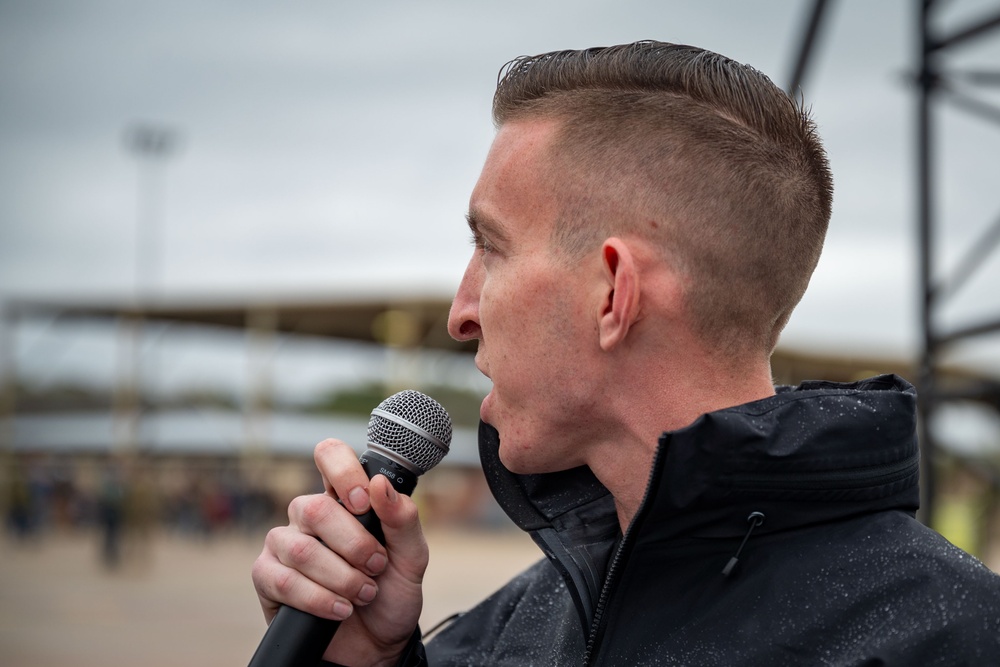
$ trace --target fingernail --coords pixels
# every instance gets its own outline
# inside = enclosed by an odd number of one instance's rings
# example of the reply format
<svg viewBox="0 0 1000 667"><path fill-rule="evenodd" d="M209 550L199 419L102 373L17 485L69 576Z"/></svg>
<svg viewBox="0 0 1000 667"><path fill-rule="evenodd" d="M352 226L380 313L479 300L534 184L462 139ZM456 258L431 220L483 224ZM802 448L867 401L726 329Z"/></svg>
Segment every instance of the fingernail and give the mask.
<svg viewBox="0 0 1000 667"><path fill-rule="evenodd" d="M370 603L376 597L377 589L374 585L365 583L358 593L358 599L365 603Z"/></svg>
<svg viewBox="0 0 1000 667"><path fill-rule="evenodd" d="M373 575L381 573L385 568L387 564L387 559L382 553L377 552L369 558L366 564L368 571Z"/></svg>
<svg viewBox="0 0 1000 667"><path fill-rule="evenodd" d="M343 601L336 601L333 607L333 614L343 620L350 616L353 610L352 606L348 603Z"/></svg>
<svg viewBox="0 0 1000 667"><path fill-rule="evenodd" d="M387 487L387 497L390 502L395 503L398 498L398 494L394 487L390 483Z"/></svg>
<svg viewBox="0 0 1000 667"><path fill-rule="evenodd" d="M366 511L369 507L369 497L367 492L360 486L351 490L348 495L348 499L354 512L361 512Z"/></svg>

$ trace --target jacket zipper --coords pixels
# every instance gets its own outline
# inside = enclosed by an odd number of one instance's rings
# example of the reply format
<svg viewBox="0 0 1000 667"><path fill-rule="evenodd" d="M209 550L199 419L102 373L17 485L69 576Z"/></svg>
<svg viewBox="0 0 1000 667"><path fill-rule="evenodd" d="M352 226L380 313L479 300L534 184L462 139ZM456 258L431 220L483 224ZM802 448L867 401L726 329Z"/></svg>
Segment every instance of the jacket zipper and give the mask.
<svg viewBox="0 0 1000 667"><path fill-rule="evenodd" d="M889 484L903 480L919 471L919 453L915 453L905 459L891 463L836 471L802 472L780 474L758 473L742 473L729 476L729 480L734 488L753 489L764 487L779 490L834 490L859 488Z"/></svg>
<svg viewBox="0 0 1000 667"><path fill-rule="evenodd" d="M642 502L614 553L606 575L594 614L587 642L583 664L589 667L596 655L599 637L603 628L603 618L617 577L617 573L626 554L626 549L630 549L631 545L630 537L635 533L647 503L650 491L653 487L653 481L659 476L666 447L661 437L660 445L657 449L647 482L646 488Z"/></svg>
<svg viewBox="0 0 1000 667"><path fill-rule="evenodd" d="M615 552L609 567L594 614L594 616L589 635L583 664L589 667L593 658L599 632L604 614L618 567L632 531L630 526L623 537Z"/></svg>

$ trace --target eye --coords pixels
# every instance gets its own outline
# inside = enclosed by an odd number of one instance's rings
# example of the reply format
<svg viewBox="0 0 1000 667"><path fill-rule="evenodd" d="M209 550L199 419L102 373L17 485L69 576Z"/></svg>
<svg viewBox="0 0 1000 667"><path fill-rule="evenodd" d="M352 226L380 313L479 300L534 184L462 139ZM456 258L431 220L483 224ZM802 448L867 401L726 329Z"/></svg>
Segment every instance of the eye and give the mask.
<svg viewBox="0 0 1000 667"><path fill-rule="evenodd" d="M486 254L493 252L495 248L490 241L485 238L481 233L473 232L471 240L474 245L477 249L482 250Z"/></svg>

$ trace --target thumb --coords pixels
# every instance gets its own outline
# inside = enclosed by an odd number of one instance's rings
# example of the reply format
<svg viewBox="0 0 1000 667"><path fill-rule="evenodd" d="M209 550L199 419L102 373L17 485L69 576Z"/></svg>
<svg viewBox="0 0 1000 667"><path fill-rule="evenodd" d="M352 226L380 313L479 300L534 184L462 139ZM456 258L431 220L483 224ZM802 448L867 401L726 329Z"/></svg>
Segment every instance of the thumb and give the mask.
<svg viewBox="0 0 1000 667"><path fill-rule="evenodd" d="M374 475L369 484L369 493L372 507L380 519L391 564L396 566L410 579L417 582L421 580L428 561L428 549L422 530L416 505L410 497L397 492L390 481L384 475Z"/></svg>

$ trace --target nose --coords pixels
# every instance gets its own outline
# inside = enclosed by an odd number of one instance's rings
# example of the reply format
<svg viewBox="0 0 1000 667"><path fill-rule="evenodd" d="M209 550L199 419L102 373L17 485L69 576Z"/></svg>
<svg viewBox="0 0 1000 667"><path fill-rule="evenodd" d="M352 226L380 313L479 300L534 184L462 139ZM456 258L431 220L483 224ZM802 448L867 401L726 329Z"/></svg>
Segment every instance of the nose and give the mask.
<svg viewBox="0 0 1000 667"><path fill-rule="evenodd" d="M483 337L479 317L479 302L482 283L482 262L477 251L470 260L455 296L450 310L448 322L448 331L451 337L459 341L471 340Z"/></svg>

